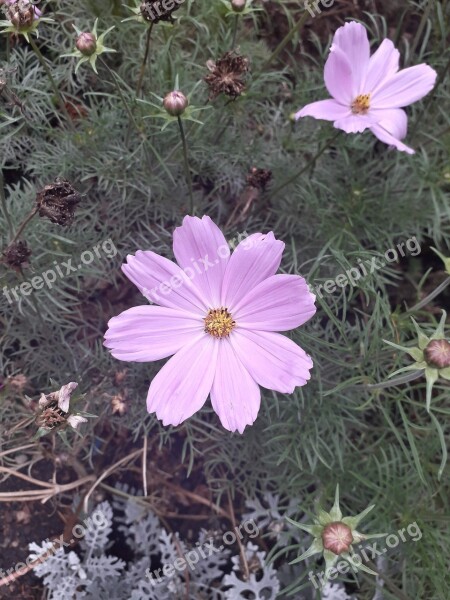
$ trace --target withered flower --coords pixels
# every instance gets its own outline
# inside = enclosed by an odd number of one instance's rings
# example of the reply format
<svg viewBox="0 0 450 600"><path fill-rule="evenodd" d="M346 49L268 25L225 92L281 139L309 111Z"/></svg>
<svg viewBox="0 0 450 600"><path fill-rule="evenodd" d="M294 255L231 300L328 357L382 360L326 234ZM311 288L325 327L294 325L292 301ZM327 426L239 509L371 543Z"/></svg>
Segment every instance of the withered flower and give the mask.
<svg viewBox="0 0 450 600"><path fill-rule="evenodd" d="M264 191L272 178L272 173L270 170L262 169L256 167L252 167L248 176L247 177L247 182L248 186L255 188L261 191Z"/></svg>
<svg viewBox="0 0 450 600"><path fill-rule="evenodd" d="M77 414L69 414L69 408L71 396L74 390L79 386L75 381L62 386L58 391L47 394L42 394L39 403L39 407L40 411L36 419L36 422L42 432L45 433L58 427L69 426L76 429L80 423L87 422L87 419Z"/></svg>
<svg viewBox="0 0 450 600"><path fill-rule="evenodd" d="M19 270L23 267L28 267L28 260L32 253L31 249L29 249L25 241L17 241L19 242L14 242L8 246L3 251L3 262L9 267L15 270Z"/></svg>
<svg viewBox="0 0 450 600"><path fill-rule="evenodd" d="M204 79L210 90L209 99L213 100L222 93L228 96L234 100L244 92L245 88L245 77L249 70L249 62L248 58L239 55L233 51L224 54L221 58L216 61L211 60L207 61L207 66L210 72Z"/></svg>
<svg viewBox="0 0 450 600"><path fill-rule="evenodd" d="M82 195L76 191L68 181L63 179L57 178L54 183L47 185L37 195L36 200L39 216L48 218L51 222L64 226L71 224L73 220L76 206L82 199Z"/></svg>

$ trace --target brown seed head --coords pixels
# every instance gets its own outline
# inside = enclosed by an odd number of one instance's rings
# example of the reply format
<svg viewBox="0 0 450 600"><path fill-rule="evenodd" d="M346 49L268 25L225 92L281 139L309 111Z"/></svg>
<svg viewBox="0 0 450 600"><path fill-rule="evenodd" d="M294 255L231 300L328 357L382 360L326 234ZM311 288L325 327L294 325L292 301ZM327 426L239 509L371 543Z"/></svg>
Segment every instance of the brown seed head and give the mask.
<svg viewBox="0 0 450 600"><path fill-rule="evenodd" d="M46 186L37 195L36 199L39 216L48 218L52 222L64 226L71 224L73 220L76 205L82 200L82 196L78 193L68 181L57 178L54 183Z"/></svg>
<svg viewBox="0 0 450 600"><path fill-rule="evenodd" d="M3 262L9 267L15 270L19 270L23 267L28 267L28 260L32 253L31 249L29 249L25 241L19 241L11 244L3 251Z"/></svg>
<svg viewBox="0 0 450 600"><path fill-rule="evenodd" d="M245 88L245 77L249 69L249 62L248 58L238 55L234 52L228 52L216 61L208 60L207 66L211 73L204 78L210 90L209 99L213 100L222 93L228 96L234 100L244 92Z"/></svg>

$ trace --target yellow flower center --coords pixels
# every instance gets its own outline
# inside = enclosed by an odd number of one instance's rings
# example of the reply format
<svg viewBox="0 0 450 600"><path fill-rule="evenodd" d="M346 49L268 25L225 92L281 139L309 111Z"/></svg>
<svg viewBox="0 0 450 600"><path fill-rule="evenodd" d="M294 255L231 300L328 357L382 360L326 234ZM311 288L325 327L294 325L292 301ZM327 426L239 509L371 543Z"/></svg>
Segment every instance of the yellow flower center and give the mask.
<svg viewBox="0 0 450 600"><path fill-rule="evenodd" d="M227 308L222 308L218 309L210 309L207 315L204 319L205 323L205 332L217 338L223 338L229 335L235 326L235 322L232 317Z"/></svg>
<svg viewBox="0 0 450 600"><path fill-rule="evenodd" d="M359 95L353 102L351 106L352 114L363 115L367 114L370 108L370 103L371 93L367 94Z"/></svg>

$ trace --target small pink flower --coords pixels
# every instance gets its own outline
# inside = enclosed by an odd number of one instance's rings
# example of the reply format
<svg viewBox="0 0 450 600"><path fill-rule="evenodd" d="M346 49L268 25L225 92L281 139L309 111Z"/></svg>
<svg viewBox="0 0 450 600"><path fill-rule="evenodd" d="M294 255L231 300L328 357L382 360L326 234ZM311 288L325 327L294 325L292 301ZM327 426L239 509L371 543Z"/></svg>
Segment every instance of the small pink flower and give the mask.
<svg viewBox="0 0 450 600"><path fill-rule="evenodd" d="M351 528L343 523L341 522L336 522L326 525L323 531L322 536L323 545L324 549L333 552L336 556L349 551L351 545L354 540Z"/></svg>
<svg viewBox="0 0 450 600"><path fill-rule="evenodd" d="M296 328L310 319L315 312L315 296L311 294L304 279L296 275L277 274L285 244L275 238L273 234L253 234L239 243L232 255L223 234L208 216L202 218L186 217L173 236L173 249L178 265L150 251L141 251L128 256L123 271L145 296L160 306L136 306L111 319L105 337L105 344L118 360L143 362L154 361L174 355L151 382L147 400L148 411L157 415L164 425L178 425L201 409L210 393L212 405L225 429L242 433L247 425L253 424L260 408L260 386L283 393L291 393L309 380L313 361L297 344L277 332Z"/></svg>
<svg viewBox="0 0 450 600"><path fill-rule="evenodd" d="M383 142L409 154L416 152L401 142L407 135L407 116L403 108L421 99L431 91L435 84L437 73L425 63L399 71L399 62L400 54L390 39L385 39L375 53L371 57L369 40L365 27L357 22L349 22L336 31L324 72L325 84L332 99L315 102L306 106L294 115L297 119L306 116L333 121L335 127L349 133L359 133L368 129Z"/></svg>

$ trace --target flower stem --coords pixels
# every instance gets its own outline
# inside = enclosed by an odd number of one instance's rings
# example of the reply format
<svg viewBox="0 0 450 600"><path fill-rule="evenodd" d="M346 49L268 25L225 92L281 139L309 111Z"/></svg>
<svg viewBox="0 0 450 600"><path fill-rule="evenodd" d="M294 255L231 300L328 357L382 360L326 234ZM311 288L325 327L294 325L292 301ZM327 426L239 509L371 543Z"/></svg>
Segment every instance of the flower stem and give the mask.
<svg viewBox="0 0 450 600"><path fill-rule="evenodd" d="M10 242L9 245L10 246L16 242L16 241L22 233L27 225L37 213L39 208L35 207L22 222L20 225L13 238Z"/></svg>
<svg viewBox="0 0 450 600"><path fill-rule="evenodd" d="M300 33L309 17L309 13L305 10L302 16L299 20L291 29L277 47L269 58L264 62L262 67L261 72L269 68L273 61L275 61L284 49L294 37L296 33Z"/></svg>
<svg viewBox="0 0 450 600"><path fill-rule="evenodd" d="M178 121L182 143L184 160L185 173L188 184L190 200L190 211L193 216L195 213L194 202L192 184L192 180L191 173L188 156L188 151L185 133L184 128L181 117L178 115Z"/></svg>
<svg viewBox="0 0 450 600"><path fill-rule="evenodd" d="M411 313L421 309L427 305L431 301L436 297L446 288L450 285L450 276L445 281L440 284L437 288L418 303L406 312Z"/></svg>
<svg viewBox="0 0 450 600"><path fill-rule="evenodd" d="M235 17L233 28L233 34L231 48L232 52L235 48L237 38L239 23L239 14L236 14Z"/></svg>
<svg viewBox="0 0 450 600"><path fill-rule="evenodd" d="M75 130L73 122L68 112L66 107L65 102L61 94L49 68L46 62L44 57L35 42L32 36L29 37L30 44L39 61L46 73L62 111L71 129ZM60 118L58 113L56 113L59 121L61 122Z"/></svg>
<svg viewBox="0 0 450 600"><path fill-rule="evenodd" d="M0 199L4 216L7 222L11 238L13 235L14 230L13 226L12 221L7 208L5 193L4 184L3 168L0 168Z"/></svg>
<svg viewBox="0 0 450 600"><path fill-rule="evenodd" d="M144 55L140 71L139 77L136 88L136 97L139 97L141 90L144 76L148 58L150 49L151 35L153 27L153 23L152 21L148 28L146 38L146 43Z"/></svg>
<svg viewBox="0 0 450 600"><path fill-rule="evenodd" d="M337 138L340 134L339 130L318 152L307 164L306 166L293 176L281 184L274 190L270 193L276 194L287 186L294 182L296 180L314 165L317 160L332 144Z"/></svg>

